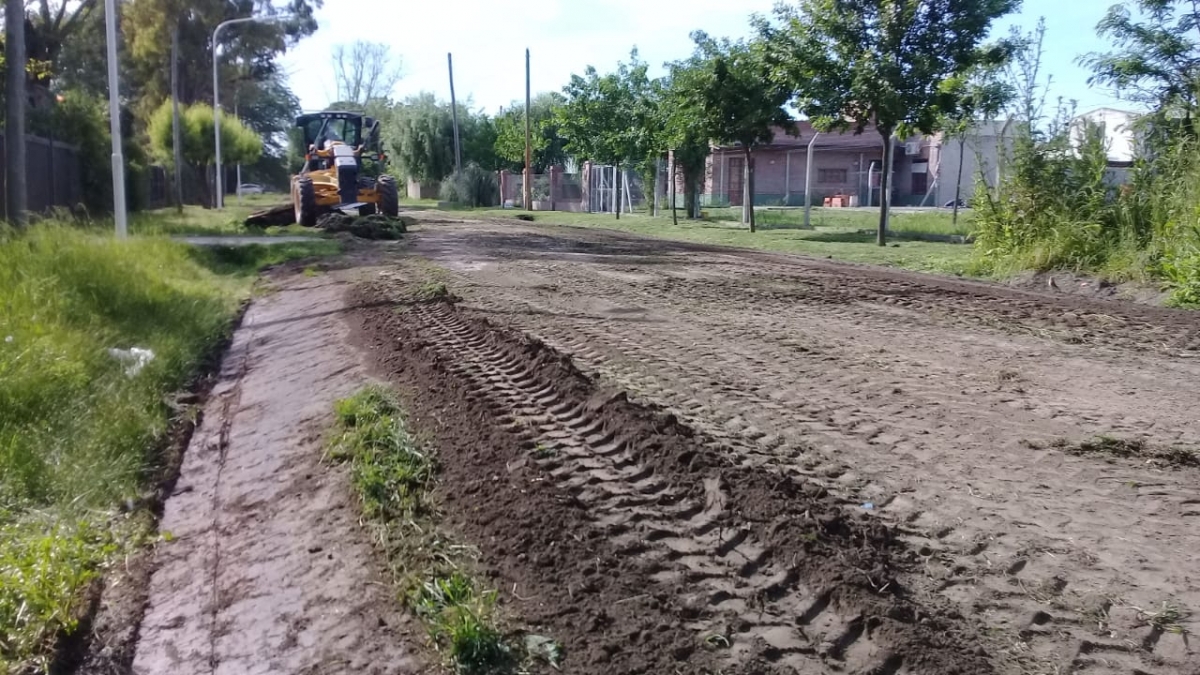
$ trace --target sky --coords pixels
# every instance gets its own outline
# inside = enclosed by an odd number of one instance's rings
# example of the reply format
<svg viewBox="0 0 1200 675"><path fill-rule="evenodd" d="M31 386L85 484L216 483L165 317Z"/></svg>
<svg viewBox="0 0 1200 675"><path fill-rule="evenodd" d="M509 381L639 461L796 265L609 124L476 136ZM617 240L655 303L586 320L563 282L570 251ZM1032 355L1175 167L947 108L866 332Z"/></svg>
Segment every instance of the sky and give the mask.
<svg viewBox="0 0 1200 675"><path fill-rule="evenodd" d="M413 4L403 0L326 0L317 14L320 29L283 58L292 86L306 111L324 108L335 95L330 54L333 46L361 39L387 43L402 62L403 76L393 95L401 98L427 90L449 100L446 53L453 53L456 96L489 113L524 98L524 49L530 49L532 91L561 90L573 73L581 74L589 64L606 73L637 47L640 57L652 66L651 76L663 73L662 63L687 57L691 51L690 31L703 30L715 36L742 37L749 34L749 14L769 12L775 0L440 0ZM1021 11L996 23L995 36L1006 35L1010 25L1031 29L1042 15L1047 21L1043 67L1054 77L1049 102L1058 97L1077 100L1079 112L1106 106L1130 108L1107 91L1087 86L1088 71L1073 62L1079 54L1108 48L1093 30L1110 3L1106 0L1025 0Z"/></svg>

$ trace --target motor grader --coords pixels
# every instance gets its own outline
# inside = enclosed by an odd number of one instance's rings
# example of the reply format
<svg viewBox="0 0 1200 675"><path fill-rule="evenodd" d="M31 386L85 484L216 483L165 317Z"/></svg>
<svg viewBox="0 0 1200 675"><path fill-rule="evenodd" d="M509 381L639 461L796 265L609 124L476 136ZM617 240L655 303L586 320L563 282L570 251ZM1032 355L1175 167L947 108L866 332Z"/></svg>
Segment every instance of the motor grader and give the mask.
<svg viewBox="0 0 1200 675"><path fill-rule="evenodd" d="M291 202L296 223L313 228L321 215L337 211L362 215L377 213L396 218L399 210L398 184L393 176L381 173L387 158L380 148L379 121L356 112L327 111L297 116L295 125L304 131L305 163L301 171L291 179ZM375 177L366 174L364 163L370 159L379 175Z"/></svg>

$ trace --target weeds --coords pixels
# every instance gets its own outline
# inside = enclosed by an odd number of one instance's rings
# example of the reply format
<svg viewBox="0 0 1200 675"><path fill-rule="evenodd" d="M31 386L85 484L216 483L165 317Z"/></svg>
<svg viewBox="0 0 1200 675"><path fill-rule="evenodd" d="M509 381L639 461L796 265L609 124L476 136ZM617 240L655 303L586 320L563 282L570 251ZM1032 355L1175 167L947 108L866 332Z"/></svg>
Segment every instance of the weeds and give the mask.
<svg viewBox="0 0 1200 675"><path fill-rule="evenodd" d="M430 281L420 286L414 293L414 301L421 303L456 302L459 298L449 291L448 287L444 282L436 281Z"/></svg>
<svg viewBox="0 0 1200 675"><path fill-rule="evenodd" d="M498 630L494 609L498 593L484 589L464 570L463 547L453 545L439 533L433 518L435 512L429 496L437 465L431 456L422 451L408 430L396 397L386 388L374 384L335 404L336 426L328 445L328 458L350 463L353 482L366 514L373 522L379 543L388 556L393 575L406 604L423 623L433 645L460 674L512 673L521 660L522 650Z"/></svg>
<svg viewBox="0 0 1200 675"><path fill-rule="evenodd" d="M1159 632L1186 635L1189 631L1181 623L1190 617L1190 612L1168 602L1163 602L1161 607L1156 611L1151 611L1136 607L1132 607L1143 621Z"/></svg>
<svg viewBox="0 0 1200 675"><path fill-rule="evenodd" d="M1200 466L1200 454L1196 450L1178 446L1160 447L1152 445L1141 439L1126 439L1102 435L1091 439L1075 443L1060 438L1047 443L1025 441L1026 445L1035 450L1054 448L1074 456L1102 455L1125 459L1140 459L1154 463L1178 466Z"/></svg>

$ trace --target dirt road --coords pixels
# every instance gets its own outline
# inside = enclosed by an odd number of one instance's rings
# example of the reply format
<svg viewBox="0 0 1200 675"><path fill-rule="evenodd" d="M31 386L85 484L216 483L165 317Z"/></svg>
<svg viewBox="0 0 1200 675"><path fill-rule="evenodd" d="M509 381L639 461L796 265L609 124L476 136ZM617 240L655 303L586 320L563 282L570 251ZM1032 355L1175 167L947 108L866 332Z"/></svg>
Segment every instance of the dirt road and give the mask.
<svg viewBox="0 0 1200 675"><path fill-rule="evenodd" d="M1200 624L1187 610L1200 611L1200 474L1192 453L1200 448L1200 318L1190 313L1029 293L982 284L829 262L644 239L613 233L502 222L454 222L441 216L411 234L407 255L357 293L364 306L385 300L399 305L361 311L357 333L387 374L407 391L419 427L435 438L447 469L443 490L449 519L480 551L509 611L565 640L573 672L755 672L1172 674L1200 672L1200 657L1186 639ZM411 301L440 283L460 302Z"/></svg>

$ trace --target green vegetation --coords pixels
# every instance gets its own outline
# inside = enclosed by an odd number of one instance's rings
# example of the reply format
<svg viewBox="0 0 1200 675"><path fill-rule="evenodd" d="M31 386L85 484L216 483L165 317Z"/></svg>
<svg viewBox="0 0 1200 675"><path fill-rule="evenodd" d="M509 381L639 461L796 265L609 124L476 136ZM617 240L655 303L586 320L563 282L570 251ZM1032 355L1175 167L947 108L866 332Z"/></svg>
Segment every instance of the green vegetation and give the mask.
<svg viewBox="0 0 1200 675"><path fill-rule="evenodd" d="M1138 122L1135 131L1142 139L1140 153L1131 171L1129 184L1118 189L1110 178L1104 129L1095 123L1073 121L1073 109L1060 106L1054 115L1044 115L1041 103L1047 86L1037 79L1042 53L1043 27L1039 27L1017 54L1019 112L1011 153L1001 159L1003 179L993 190L981 185L976 196L977 257L974 264L979 272L1005 274L1024 269L1062 269L1099 275L1117 281L1135 280L1161 282L1172 291L1171 302L1184 306L1200 306L1200 140L1187 103L1165 93L1158 109ZM1160 11L1156 22L1180 33L1178 48L1200 57L1200 43L1183 36L1183 28L1173 28ZM1158 26L1144 33L1126 26L1121 34L1134 42L1161 34ZM1139 83L1149 86L1156 75L1128 73L1127 86ZM1116 77L1107 58L1096 59L1101 78ZM1200 13L1188 11L1184 23L1191 27ZM1148 46L1146 58L1157 58ZM1170 91L1176 87L1174 82L1163 85Z"/></svg>
<svg viewBox="0 0 1200 675"><path fill-rule="evenodd" d="M198 103L185 106L181 104L180 117L181 152L182 160L191 166L193 175L203 177L205 202L209 203L214 192L208 180L212 173L207 169L215 164L214 125L214 112L212 106ZM262 140L258 133L244 125L239 119L221 110L219 115L221 132L222 160L229 164L253 164L260 157L263 147ZM172 101L168 100L162 104L149 120L147 132L152 153L164 166L173 166L174 149Z"/></svg>
<svg viewBox="0 0 1200 675"><path fill-rule="evenodd" d="M249 295L253 272L265 264L315 253L311 247L267 247L246 251L196 250L161 237L118 241L107 235L54 223L43 223L24 232L0 232L0 391L0 671L43 670L57 634L74 629L85 589L116 558L146 534L144 520L124 511L141 502L149 482L163 470L159 449L171 417L176 411L166 397L185 386L225 337L240 303ZM154 357L139 368L108 350L150 349Z"/></svg>
<svg viewBox="0 0 1200 675"><path fill-rule="evenodd" d="M395 396L386 388L375 384L335 403L336 425L329 444L328 456L335 461L349 462L353 481L364 511L371 522L378 545L386 552L394 579L407 606L421 619L435 648L440 651L455 670L462 673L513 673L521 651L500 632L495 611L496 592L486 590L470 575L460 547L453 546L437 529L435 507L429 494L436 469L435 459L419 447L408 429Z"/></svg>
<svg viewBox="0 0 1200 675"><path fill-rule="evenodd" d="M606 215L557 212L536 212L528 215L537 223L614 229L648 236L706 244L732 246L784 253L793 253L939 273L965 274L971 266L972 247L960 244L920 241L901 241L887 247L877 247L874 233L861 228L873 226L875 213L836 209L813 209L812 220L816 228L811 230L797 229L792 225L772 225L770 219L759 212L759 232L752 233L733 223L717 220L680 220L677 225L665 218L656 218L643 215L628 215L618 220ZM934 234L949 227L950 214L931 212L898 215L892 220L896 226L912 228L903 232L923 232L926 222ZM512 218L518 213L511 210L493 209L473 212L483 216ZM717 211L718 217L730 218L728 210ZM797 215L787 215L787 221L803 217L800 210Z"/></svg>

